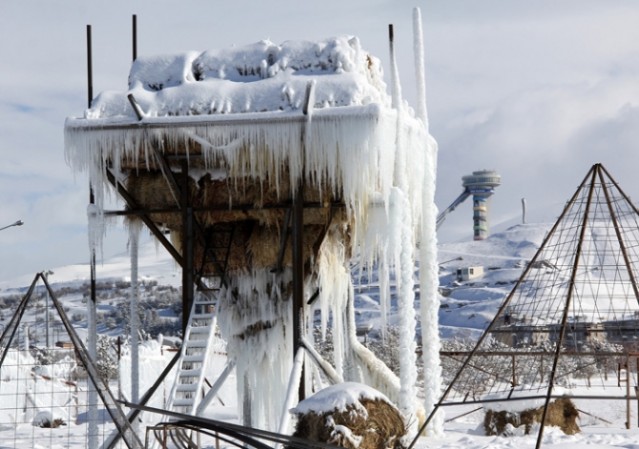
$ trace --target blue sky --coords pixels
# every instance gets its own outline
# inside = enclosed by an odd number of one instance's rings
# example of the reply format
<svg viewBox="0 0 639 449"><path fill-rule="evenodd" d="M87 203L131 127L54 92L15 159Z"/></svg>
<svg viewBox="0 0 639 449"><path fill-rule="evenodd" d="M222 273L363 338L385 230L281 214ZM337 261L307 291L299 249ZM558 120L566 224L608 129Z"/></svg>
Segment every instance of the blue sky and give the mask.
<svg viewBox="0 0 639 449"><path fill-rule="evenodd" d="M87 225L88 180L70 170L64 158L63 133L65 117L82 115L87 101L85 25L93 25L94 91L125 90L131 56L131 14L138 15L138 54L148 55L244 45L266 38L278 43L290 39L319 39L340 34L358 35L364 48L380 58L388 75L387 25L393 22L403 95L415 106L412 45L412 7L420 6L424 20L427 96L431 133L440 144L436 202L442 210L461 190L461 176L479 169L496 169L504 181L492 200L491 222L495 230L519 220L521 197L528 199L529 220L549 220L556 216L592 164L601 161L631 197L639 197L636 175L639 135L639 3L634 1L552 0L522 1L431 0L418 2L399 0L326 0L322 2L276 1L267 3L241 0L220 2L184 0L86 2L77 0L17 1L0 2L0 155L0 228L21 218L26 225L0 231L0 281L62 265L88 261ZM464 204L447 219L438 236L441 241L472 238L470 204ZM126 252L126 236L120 223L108 228L103 255Z"/></svg>

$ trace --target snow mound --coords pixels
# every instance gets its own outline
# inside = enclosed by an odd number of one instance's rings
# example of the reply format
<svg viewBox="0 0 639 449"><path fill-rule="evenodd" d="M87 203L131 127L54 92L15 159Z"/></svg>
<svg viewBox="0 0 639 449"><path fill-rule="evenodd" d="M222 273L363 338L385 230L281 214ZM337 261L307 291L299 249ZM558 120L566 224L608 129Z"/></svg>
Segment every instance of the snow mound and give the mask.
<svg viewBox="0 0 639 449"><path fill-rule="evenodd" d="M360 401L364 399L371 400L382 400L389 403L391 402L380 392L364 384L353 382L346 382L330 386L318 392L312 396L300 402L291 412L297 414L305 414L310 412L314 412L318 414L335 410L340 411L346 411L349 406L354 406L358 409L363 410L363 407Z"/></svg>

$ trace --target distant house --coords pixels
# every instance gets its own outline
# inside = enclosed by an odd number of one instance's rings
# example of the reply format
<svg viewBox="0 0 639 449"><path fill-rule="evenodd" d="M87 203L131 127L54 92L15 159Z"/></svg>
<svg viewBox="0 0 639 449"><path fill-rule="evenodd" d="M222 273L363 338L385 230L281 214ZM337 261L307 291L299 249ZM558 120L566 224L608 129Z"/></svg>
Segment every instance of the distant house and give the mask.
<svg viewBox="0 0 639 449"><path fill-rule="evenodd" d="M547 326L537 326L511 322L504 326L501 326L491 331L494 338L504 344L512 347L533 346L540 345L549 340L549 330Z"/></svg>
<svg viewBox="0 0 639 449"><path fill-rule="evenodd" d="M483 266L472 266L470 267L458 268L456 272L457 280L460 281L466 281L475 279L480 278L484 275L484 270Z"/></svg>

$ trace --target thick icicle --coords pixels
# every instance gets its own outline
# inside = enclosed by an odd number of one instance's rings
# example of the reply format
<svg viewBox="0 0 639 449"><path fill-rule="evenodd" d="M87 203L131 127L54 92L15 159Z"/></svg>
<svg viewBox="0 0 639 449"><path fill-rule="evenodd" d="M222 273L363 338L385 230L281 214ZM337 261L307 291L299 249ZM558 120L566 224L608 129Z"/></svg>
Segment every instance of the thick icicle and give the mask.
<svg viewBox="0 0 639 449"><path fill-rule="evenodd" d="M230 285L220 299L218 312L220 331L227 344L227 350L230 357L235 360L238 383L238 402L242 408L240 416L250 411L250 425L267 430L276 431L278 427L277 414L283 409L287 388L287 380L291 372L293 358L292 323L290 299L280 287L288 284L291 275L289 269L281 275L274 274L266 269L239 276L233 277Z"/></svg>
<svg viewBox="0 0 639 449"><path fill-rule="evenodd" d="M434 202L437 166L437 144L429 134L429 126L426 102L426 92L424 70L424 53L421 11L415 7L413 17L414 46L417 87L417 116L423 121L427 136L425 154L425 174L422 178L423 186L422 208L423 212L420 241L420 291L422 343L422 353L424 368L424 406L426 415L430 414L440 397L442 390L442 372L439 354L440 344L438 315L440 304L438 289L439 282L438 277L436 225L437 207ZM429 424L428 432L434 435L443 434L443 411L438 411Z"/></svg>

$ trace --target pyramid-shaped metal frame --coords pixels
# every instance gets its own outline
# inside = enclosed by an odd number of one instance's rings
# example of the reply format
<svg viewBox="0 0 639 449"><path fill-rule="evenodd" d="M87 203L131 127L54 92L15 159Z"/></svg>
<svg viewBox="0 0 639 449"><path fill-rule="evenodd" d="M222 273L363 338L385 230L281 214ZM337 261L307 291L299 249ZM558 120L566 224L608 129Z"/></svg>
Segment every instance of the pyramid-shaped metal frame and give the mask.
<svg viewBox="0 0 639 449"><path fill-rule="evenodd" d="M420 431L424 430L440 407L450 405L496 402L507 400L535 400L544 404L542 422L546 422L546 414L551 398L563 396L559 387L592 386L592 378L609 370L624 354L628 363L628 353L639 349L639 291L637 286L639 257L639 212L629 198L601 164L594 164L544 239L540 247L498 310L495 316L472 350L452 358L458 369ZM537 443L539 448L544 426L540 427ZM608 391L596 394L611 395Z"/></svg>
<svg viewBox="0 0 639 449"><path fill-rule="evenodd" d="M97 396L114 423L116 430L102 447L113 447L120 438L128 448L135 449L145 447L135 432L131 424L131 418L127 418L115 396L100 375L97 366L90 356L87 349L73 327L64 309L51 288L44 273L37 273L34 278L27 292L18 305L10 321L5 328L0 338L0 368L3 367L7 354L15 339L19 328L23 320L24 314L31 302L37 299L34 292L38 282L42 281L57 314L73 346L76 356L86 371L90 382L94 386Z"/></svg>

